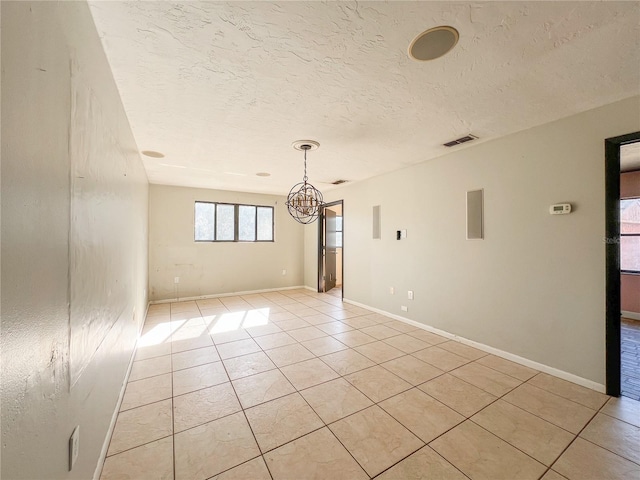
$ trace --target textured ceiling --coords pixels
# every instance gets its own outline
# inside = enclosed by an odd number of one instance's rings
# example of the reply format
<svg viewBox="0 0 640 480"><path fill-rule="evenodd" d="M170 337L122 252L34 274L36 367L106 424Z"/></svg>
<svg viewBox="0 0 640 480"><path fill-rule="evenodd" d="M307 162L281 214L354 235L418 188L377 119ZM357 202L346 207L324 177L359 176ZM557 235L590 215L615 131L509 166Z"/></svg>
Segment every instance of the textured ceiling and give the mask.
<svg viewBox="0 0 640 480"><path fill-rule="evenodd" d="M309 153L309 179L323 191L336 179L356 181L440 156L449 151L440 144L472 132L479 137L478 143L629 97L640 93L640 2L328 2L94 2L90 6L139 148L164 152L165 159L142 157L151 183L284 194L302 177L302 153L291 148L292 141L311 138L321 143L320 149ZM432 62L418 62L408 59L407 48L414 36L436 25L451 25L460 31L460 40L453 52ZM256 177L257 172L271 172L271 177Z"/></svg>

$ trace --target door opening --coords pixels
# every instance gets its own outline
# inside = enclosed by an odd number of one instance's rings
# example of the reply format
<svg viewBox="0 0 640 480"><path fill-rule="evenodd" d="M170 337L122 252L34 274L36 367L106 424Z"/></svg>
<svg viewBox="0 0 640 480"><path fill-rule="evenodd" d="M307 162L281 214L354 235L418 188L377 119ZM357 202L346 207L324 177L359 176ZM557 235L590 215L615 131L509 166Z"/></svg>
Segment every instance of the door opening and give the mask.
<svg viewBox="0 0 640 480"><path fill-rule="evenodd" d="M318 292L329 292L343 299L343 294L344 275L343 268L343 200L325 204L320 213L319 221L318 256Z"/></svg>
<svg viewBox="0 0 640 480"><path fill-rule="evenodd" d="M621 316L623 312L621 288L622 282L621 278L627 275L621 268L621 242L624 238L621 234L621 171L629 171L633 169L628 167L626 154L624 163L621 163L621 150L626 146L640 142L640 131L629 134L610 138L605 140L605 182L606 236L605 240L606 258L606 394L618 397L621 393L621 381L622 367L621 356L622 352L621 341Z"/></svg>

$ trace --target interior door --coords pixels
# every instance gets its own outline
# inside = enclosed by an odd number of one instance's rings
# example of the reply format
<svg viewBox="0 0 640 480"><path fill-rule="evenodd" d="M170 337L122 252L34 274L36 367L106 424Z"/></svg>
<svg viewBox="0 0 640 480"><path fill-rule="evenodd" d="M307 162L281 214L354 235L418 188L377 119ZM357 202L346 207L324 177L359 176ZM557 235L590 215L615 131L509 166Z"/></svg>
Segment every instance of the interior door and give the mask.
<svg viewBox="0 0 640 480"><path fill-rule="evenodd" d="M336 212L329 209L324 209L324 221L325 241L324 250L325 272L324 291L327 292L336 286L336 261L337 257L336 224Z"/></svg>

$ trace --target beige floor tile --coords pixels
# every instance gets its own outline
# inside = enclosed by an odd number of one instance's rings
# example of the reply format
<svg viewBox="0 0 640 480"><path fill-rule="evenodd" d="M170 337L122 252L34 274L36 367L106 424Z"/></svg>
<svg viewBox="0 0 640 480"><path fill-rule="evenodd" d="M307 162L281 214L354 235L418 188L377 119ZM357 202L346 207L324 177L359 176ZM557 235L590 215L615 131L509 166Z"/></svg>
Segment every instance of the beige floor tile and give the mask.
<svg viewBox="0 0 640 480"><path fill-rule="evenodd" d="M223 305L219 298L209 298L211 299L206 299L196 300L196 303L199 309L204 310L222 307Z"/></svg>
<svg viewBox="0 0 640 480"><path fill-rule="evenodd" d="M230 383L225 383L196 391L187 394L174 397L173 401L174 429L176 433L217 419L241 410L240 404Z"/></svg>
<svg viewBox="0 0 640 480"><path fill-rule="evenodd" d="M406 333L418 330L418 327L399 321L393 320L389 322L388 317L384 317L384 319L381 323L388 327L403 333Z"/></svg>
<svg viewBox="0 0 640 480"><path fill-rule="evenodd" d="M195 301L184 301L182 302L172 302L170 308L171 313L185 312L186 311L190 312L192 311L199 312L198 306Z"/></svg>
<svg viewBox="0 0 640 480"><path fill-rule="evenodd" d="M278 370L272 370L243 378L232 382L243 408L248 408L273 399L295 392L294 388L282 373Z"/></svg>
<svg viewBox="0 0 640 480"><path fill-rule="evenodd" d="M267 350L266 353L269 357L278 367L282 367L314 358L314 356L310 351L300 344L296 343L294 344Z"/></svg>
<svg viewBox="0 0 640 480"><path fill-rule="evenodd" d="M396 330L381 324L371 326L367 327L361 329L362 332L367 334L379 340L385 339L399 335L399 332Z"/></svg>
<svg viewBox="0 0 640 480"><path fill-rule="evenodd" d="M542 480L566 480L566 477L563 476L552 470L548 470L545 474L541 479Z"/></svg>
<svg viewBox="0 0 640 480"><path fill-rule="evenodd" d="M173 480L173 437L167 437L121 453L107 458L104 464L100 480Z"/></svg>
<svg viewBox="0 0 640 480"><path fill-rule="evenodd" d="M324 426L324 424L299 393L295 393L249 408L245 412L262 453L266 452Z"/></svg>
<svg viewBox="0 0 640 480"><path fill-rule="evenodd" d="M580 434L581 437L636 463L640 464L640 428L604 414L599 413L587 426Z"/></svg>
<svg viewBox="0 0 640 480"><path fill-rule="evenodd" d="M463 416L418 389L414 388L386 400L379 404L382 408L427 444L443 433L465 420Z"/></svg>
<svg viewBox="0 0 640 480"><path fill-rule="evenodd" d="M233 380L277 368L274 364L264 352L260 351L255 353L227 359L223 361L230 379Z"/></svg>
<svg viewBox="0 0 640 480"><path fill-rule="evenodd" d="M413 386L412 385L385 369L379 366L375 366L370 368L347 375L344 378L376 403L409 389Z"/></svg>
<svg viewBox="0 0 640 480"><path fill-rule="evenodd" d="M582 428L589 422L596 412L588 408L554 394L528 384L523 384L505 396L504 400L521 408L575 434L579 433Z"/></svg>
<svg viewBox="0 0 640 480"><path fill-rule="evenodd" d="M119 413L109 447L108 452L109 456L162 438L173 434L172 419L172 402L170 398L159 402L147 405Z"/></svg>
<svg viewBox="0 0 640 480"><path fill-rule="evenodd" d="M329 427L342 443L369 475L373 477L423 446L423 442L379 407L375 405L333 423Z"/></svg>
<svg viewBox="0 0 640 480"><path fill-rule="evenodd" d="M444 371L450 371L470 362L470 360L443 349L436 346L432 346L413 353L413 356L434 366Z"/></svg>
<svg viewBox="0 0 640 480"><path fill-rule="evenodd" d="M171 372L171 355L165 355L163 356L137 361L133 363L130 375L128 381L130 382L146 378Z"/></svg>
<svg viewBox="0 0 640 480"><path fill-rule="evenodd" d="M261 349L253 339L246 339L217 345L218 353L223 360L226 359L261 351Z"/></svg>
<svg viewBox="0 0 640 480"><path fill-rule="evenodd" d="M354 330L354 328L347 325L341 322L337 321L332 321L334 322L317 325L315 327L321 330L330 335L333 335L350 331Z"/></svg>
<svg viewBox="0 0 640 480"><path fill-rule="evenodd" d="M219 475L212 478L211 480L271 480L271 475L270 475L263 458L261 456L233 468Z"/></svg>
<svg viewBox="0 0 640 480"><path fill-rule="evenodd" d="M254 338L266 335L269 335L282 332L282 330L275 323L269 323L265 325L259 325L246 328L247 333L248 333Z"/></svg>
<svg viewBox="0 0 640 480"><path fill-rule="evenodd" d="M564 398L568 399L592 409L597 410L601 408L607 401L610 398L606 395L587 388L544 373L540 373L527 382L537 387L551 392Z"/></svg>
<svg viewBox="0 0 640 480"><path fill-rule="evenodd" d="M360 353L376 363L382 363L406 355L405 353L382 341L375 341L375 342L362 345L354 348L358 353Z"/></svg>
<svg viewBox="0 0 640 480"><path fill-rule="evenodd" d="M324 422L328 424L372 405L372 402L356 388L342 378L337 379L309 388L300 392Z"/></svg>
<svg viewBox="0 0 640 480"><path fill-rule="evenodd" d="M316 326L319 325L328 323L335 322L335 319L325 314L318 313L313 315L303 317L305 321L312 325ZM328 333L330 332L325 332Z"/></svg>
<svg viewBox="0 0 640 480"><path fill-rule="evenodd" d="M523 381L525 381L540 373L536 370L505 359L494 355L488 355L476 361L478 363Z"/></svg>
<svg viewBox="0 0 640 480"><path fill-rule="evenodd" d="M143 344L138 346L136 350L135 360L137 361L171 354L171 344L168 342L164 343L145 345Z"/></svg>
<svg viewBox="0 0 640 480"><path fill-rule="evenodd" d="M230 381L221 362L213 362L215 363L206 364L186 369L173 372L173 395L181 395L186 393Z"/></svg>
<svg viewBox="0 0 640 480"><path fill-rule="evenodd" d="M414 357L408 355L380 364L385 368L413 385L417 385L423 383L444 373L443 371Z"/></svg>
<svg viewBox="0 0 640 480"><path fill-rule="evenodd" d="M624 397L611 397L602 409L601 412L634 425L640 428L640 402Z"/></svg>
<svg viewBox="0 0 640 480"><path fill-rule="evenodd" d="M456 411L464 416L469 417L489 404L496 400L496 397L470 384L448 374L444 374L419 386L420 389Z"/></svg>
<svg viewBox="0 0 640 480"><path fill-rule="evenodd" d="M540 418L502 400L498 400L475 415L470 419L512 445L526 453L545 465L550 466L559 456L576 436Z"/></svg>
<svg viewBox="0 0 640 480"><path fill-rule="evenodd" d="M318 356L325 355L339 351L344 350L350 348L330 336L326 336L324 337L315 339L302 342L302 345L313 353L314 355Z"/></svg>
<svg viewBox="0 0 640 480"><path fill-rule="evenodd" d="M291 313L288 314L292 316L286 320L274 321L283 331L289 331L297 329L304 328L311 326L311 324L300 318Z"/></svg>
<svg viewBox="0 0 640 480"><path fill-rule="evenodd" d="M215 347L213 346L186 351L178 353L172 354L171 358L172 364L172 370L175 371L189 368L213 362L220 361L220 358Z"/></svg>
<svg viewBox="0 0 640 480"><path fill-rule="evenodd" d="M201 318L195 319L187 319L180 321L180 326L172 333L171 340L172 343L178 343L185 340L192 340L201 338L210 339L208 333L207 328ZM201 324L194 326L191 320L199 322Z"/></svg>
<svg viewBox="0 0 640 480"><path fill-rule="evenodd" d="M554 470L570 480L594 480L613 479L628 480L640 478L640 466L581 438L577 438L553 466Z"/></svg>
<svg viewBox="0 0 640 480"><path fill-rule="evenodd" d="M128 410L134 408L147 404L152 403L172 397L172 390L171 373L160 375L128 383L125 392L121 406L120 411Z"/></svg>
<svg viewBox="0 0 640 480"><path fill-rule="evenodd" d="M375 363L359 353L352 349L347 349L327 355L321 357L321 360L328 364L331 368L341 375L346 375L375 365Z"/></svg>
<svg viewBox="0 0 640 480"><path fill-rule="evenodd" d="M427 343L431 345L439 345L446 342L450 342L448 338L438 335L422 329L415 329L405 333Z"/></svg>
<svg viewBox="0 0 640 480"><path fill-rule="evenodd" d="M370 318L363 316L355 316L345 317L342 315L330 314L334 318L341 321L347 325L356 329L360 329L378 325L378 322ZM339 318L342 316L344 318Z"/></svg>
<svg viewBox="0 0 640 480"><path fill-rule="evenodd" d="M274 480L291 480L295 479L316 480L369 480L367 475L348 452L327 428L323 428L265 454L265 459Z"/></svg>
<svg viewBox="0 0 640 480"><path fill-rule="evenodd" d="M289 329L287 328L283 328L283 326L279 324L284 321L294 319L298 319L298 317L293 313L285 310L285 311L269 314L269 320L276 323L283 329ZM293 328L298 328L297 326Z"/></svg>
<svg viewBox="0 0 640 480"><path fill-rule="evenodd" d="M487 353L475 348L461 343L456 341L450 341L437 345L441 348L449 351L470 360L476 360L483 357L487 355Z"/></svg>
<svg viewBox="0 0 640 480"><path fill-rule="evenodd" d="M507 393L522 383L521 381L492 369L476 363L470 363L449 372L450 374L463 380L496 396L501 396Z"/></svg>
<svg viewBox="0 0 640 480"><path fill-rule="evenodd" d="M538 480L546 470L545 466L515 448L472 422L467 420L435 440L429 445L438 453L472 479L503 480L517 479L522 480Z"/></svg>
<svg viewBox="0 0 640 480"><path fill-rule="evenodd" d="M384 342L400 350L405 353L413 353L428 347L431 345L418 339L406 334L401 334L392 337L386 338Z"/></svg>
<svg viewBox="0 0 640 480"><path fill-rule="evenodd" d="M259 455L260 453L250 428L242 411L234 414L179 433L174 436L175 460L175 480L186 480L207 479Z"/></svg>
<svg viewBox="0 0 640 480"><path fill-rule="evenodd" d="M292 344L296 343L296 340L285 332L280 332L274 334L263 336L257 337L254 339L259 346L264 350L271 349Z"/></svg>
<svg viewBox="0 0 640 480"><path fill-rule="evenodd" d="M339 341L350 347L355 347L376 341L376 339L357 330L351 330L351 331L335 334L332 336Z"/></svg>
<svg viewBox="0 0 640 480"><path fill-rule="evenodd" d="M319 359L315 358L280 368L282 372L294 386L298 391L338 377L339 375Z"/></svg>
<svg viewBox="0 0 640 480"><path fill-rule="evenodd" d="M427 445L377 477L376 480L467 480L467 477L439 455Z"/></svg>
<svg viewBox="0 0 640 480"><path fill-rule="evenodd" d="M227 331L216 331L212 328L210 331L210 335L215 345L219 346L223 344L244 340L251 339L251 336L243 329L239 329Z"/></svg>
<svg viewBox="0 0 640 480"><path fill-rule="evenodd" d="M203 336L180 340L175 340L171 342L172 353L176 353L211 346L214 344L210 336L208 334Z"/></svg>
<svg viewBox="0 0 640 480"><path fill-rule="evenodd" d="M327 336L327 334L321 330L313 326L306 327L287 331L289 332L287 333L294 338L299 342L301 342Z"/></svg>

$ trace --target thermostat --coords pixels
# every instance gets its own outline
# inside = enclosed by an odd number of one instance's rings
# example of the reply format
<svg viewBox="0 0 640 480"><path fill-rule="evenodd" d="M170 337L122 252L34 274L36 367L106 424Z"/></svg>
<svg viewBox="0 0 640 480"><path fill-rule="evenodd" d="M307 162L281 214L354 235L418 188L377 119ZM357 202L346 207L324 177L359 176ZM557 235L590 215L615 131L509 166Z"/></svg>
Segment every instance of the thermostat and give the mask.
<svg viewBox="0 0 640 480"><path fill-rule="evenodd" d="M549 211L550 214L555 215L563 214L567 214L571 212L571 204L565 203L567 204L558 204L550 206Z"/></svg>

